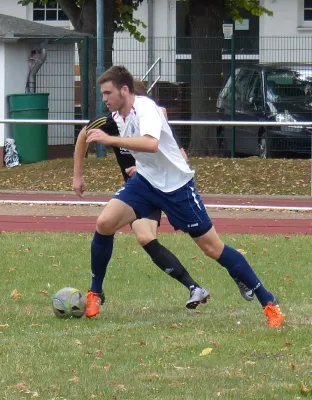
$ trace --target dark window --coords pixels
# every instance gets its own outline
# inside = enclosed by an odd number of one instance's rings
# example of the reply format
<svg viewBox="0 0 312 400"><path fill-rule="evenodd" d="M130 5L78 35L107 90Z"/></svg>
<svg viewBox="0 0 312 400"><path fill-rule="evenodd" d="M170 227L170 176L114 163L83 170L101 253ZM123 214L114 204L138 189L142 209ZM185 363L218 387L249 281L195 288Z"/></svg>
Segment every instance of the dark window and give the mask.
<svg viewBox="0 0 312 400"><path fill-rule="evenodd" d="M184 1L177 1L176 4L176 54L191 54L191 47L190 38L191 34L190 29L190 25L188 9L188 2Z"/></svg>
<svg viewBox="0 0 312 400"><path fill-rule="evenodd" d="M312 21L312 0L304 0L304 21Z"/></svg>
<svg viewBox="0 0 312 400"><path fill-rule="evenodd" d="M52 0L48 0L46 5L42 5L39 0L38 0L34 2L33 7L33 20L36 21L49 21L68 20L67 16L64 13L60 7L59 4Z"/></svg>
<svg viewBox="0 0 312 400"><path fill-rule="evenodd" d="M176 63L176 81L179 82L190 82L191 80L191 60L189 59L185 59L187 60L177 60Z"/></svg>

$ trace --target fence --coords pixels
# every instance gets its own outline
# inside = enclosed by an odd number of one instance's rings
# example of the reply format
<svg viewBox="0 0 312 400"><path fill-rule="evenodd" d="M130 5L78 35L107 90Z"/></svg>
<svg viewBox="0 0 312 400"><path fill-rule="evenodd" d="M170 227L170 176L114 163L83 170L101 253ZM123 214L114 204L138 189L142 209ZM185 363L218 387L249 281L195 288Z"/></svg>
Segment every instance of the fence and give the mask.
<svg viewBox="0 0 312 400"><path fill-rule="evenodd" d="M282 112L277 109L272 97L268 106L264 99L262 106L255 97L238 91L248 87L252 93L261 90L263 96L268 94L267 81L258 83L255 75L246 69L246 76L239 85L228 85L228 100L235 99L235 103L227 104L220 94L231 73L234 58L231 49L230 41L223 38L196 38L196 41L189 38L163 37L153 38L153 55L148 47L148 39L143 44L131 38L120 37L106 38L106 43L113 43L113 49L105 52L105 68L112 64L121 64L126 66L135 77L142 78L150 66L148 60L161 58L161 78L155 85L151 94L159 104L166 107L170 120L190 121L221 120L237 119L241 121L264 120L273 121L284 118L286 122L299 120L312 121L312 110L309 99L311 91L308 84L312 82L312 37L240 37L236 39L235 56L235 68L246 67L256 63L266 63L301 64L301 77L296 81L301 90L301 95L285 96L272 91L271 96L279 96L284 100ZM62 41L49 47L47 61L40 70L37 77L37 92L50 92L50 119L87 119L95 114L96 66L96 52L94 52L94 38L75 43L75 53L62 46ZM280 128L278 132L258 126L253 128L243 127L237 129L203 125L175 125L174 129L186 149L196 155L235 155L239 153L250 155L273 155L286 155L289 150L310 156L311 150L311 126L292 128L288 127ZM51 145L74 144L75 137L81 126L70 126L64 125L60 127L49 127L49 141ZM286 79L273 73L281 81L278 83L291 91L290 73ZM153 82L159 73L156 67L152 74L146 80ZM263 77L263 71L258 71L258 78Z"/></svg>

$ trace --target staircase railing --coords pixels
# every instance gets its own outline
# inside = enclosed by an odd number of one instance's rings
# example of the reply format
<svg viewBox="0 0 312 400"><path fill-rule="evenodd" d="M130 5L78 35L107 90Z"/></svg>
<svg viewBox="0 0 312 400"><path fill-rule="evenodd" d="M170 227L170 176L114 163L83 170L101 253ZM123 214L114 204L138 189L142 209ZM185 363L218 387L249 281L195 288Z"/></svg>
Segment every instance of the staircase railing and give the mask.
<svg viewBox="0 0 312 400"><path fill-rule="evenodd" d="M146 73L141 79L141 81L144 81L158 64L158 73L159 73L156 79L155 79L147 90L148 95L158 81L161 79L161 59L159 56L154 63L151 66Z"/></svg>

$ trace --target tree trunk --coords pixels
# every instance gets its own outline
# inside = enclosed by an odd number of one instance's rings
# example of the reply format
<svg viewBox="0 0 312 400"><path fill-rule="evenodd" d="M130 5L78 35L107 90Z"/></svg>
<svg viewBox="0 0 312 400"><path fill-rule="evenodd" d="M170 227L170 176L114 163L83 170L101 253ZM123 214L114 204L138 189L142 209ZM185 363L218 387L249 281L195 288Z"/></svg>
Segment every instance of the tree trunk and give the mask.
<svg viewBox="0 0 312 400"><path fill-rule="evenodd" d="M88 61L89 65L88 88L88 115L90 118L96 115L96 92L99 88L96 82L97 50L97 25L96 2L95 0L86 0L81 8L77 7L75 0L59 0L58 3L70 20L74 28L78 32L84 33L87 35L92 35L89 39L89 54ZM104 30L103 34L104 38L104 67L105 69L109 68L112 64L113 37L114 35L114 19L113 15L115 8L115 0L105 0L104 5ZM86 83L84 80L84 42L82 41L78 43L78 49L81 80L81 87L83 88Z"/></svg>
<svg viewBox="0 0 312 400"><path fill-rule="evenodd" d="M191 27L192 47L191 88L191 102L192 120L213 120L217 119L216 108L216 101L221 85L221 72L223 36L222 27L224 8L224 4L223 0L190 0L190 7L189 11ZM217 147L216 136L216 126L192 126L191 130L190 153L195 156L210 155L216 154Z"/></svg>

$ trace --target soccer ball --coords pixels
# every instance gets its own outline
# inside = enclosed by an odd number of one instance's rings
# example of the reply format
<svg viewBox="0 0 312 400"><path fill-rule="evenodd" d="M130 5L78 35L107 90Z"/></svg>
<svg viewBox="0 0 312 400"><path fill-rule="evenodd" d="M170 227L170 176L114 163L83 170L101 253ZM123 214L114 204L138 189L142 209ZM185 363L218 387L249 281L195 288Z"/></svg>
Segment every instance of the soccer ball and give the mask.
<svg viewBox="0 0 312 400"><path fill-rule="evenodd" d="M72 317L79 318L83 316L85 312L86 304L86 299L85 295L81 293L78 289L70 287L65 287L60 290L53 296L52 303L52 308L55 315L60 318L65 318L67 319Z"/></svg>

